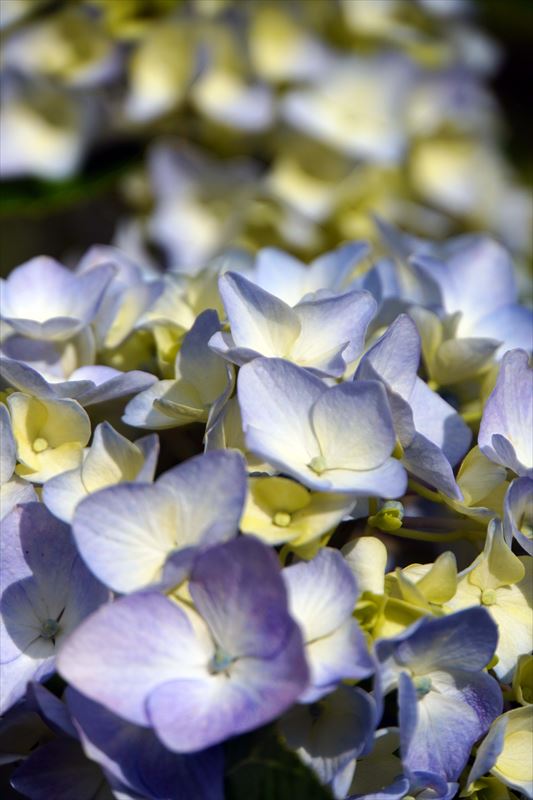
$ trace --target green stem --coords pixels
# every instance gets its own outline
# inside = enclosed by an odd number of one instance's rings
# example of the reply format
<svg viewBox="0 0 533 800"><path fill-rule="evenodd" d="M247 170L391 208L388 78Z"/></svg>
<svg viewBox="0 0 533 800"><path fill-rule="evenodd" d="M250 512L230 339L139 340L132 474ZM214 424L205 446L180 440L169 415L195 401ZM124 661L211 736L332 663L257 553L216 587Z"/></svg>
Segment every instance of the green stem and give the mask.
<svg viewBox="0 0 533 800"><path fill-rule="evenodd" d="M444 517L411 517L407 516L403 518L403 524L408 528L435 528L437 533L439 528L443 528L443 533L459 531L465 531L476 530L476 524L473 520L453 517L448 518ZM485 527L478 529L480 534L485 535Z"/></svg>
<svg viewBox="0 0 533 800"><path fill-rule="evenodd" d="M440 495L436 492L432 491L416 481L410 479L408 482L408 487L416 493L424 498L432 501L438 503L443 503L444 501Z"/></svg>
<svg viewBox="0 0 533 800"><path fill-rule="evenodd" d="M280 561L282 567L286 566L286 563L291 551L287 544L283 545L279 553L279 557Z"/></svg>
<svg viewBox="0 0 533 800"><path fill-rule="evenodd" d="M403 527L393 532L388 535L433 543L446 543L464 539L476 542L480 536L480 532L472 531L459 530L448 532L438 533L411 529Z"/></svg>
<svg viewBox="0 0 533 800"><path fill-rule="evenodd" d="M402 527L389 535L421 541L440 543L445 543L451 541L455 541L463 538L463 532L455 531L447 533L436 533L425 531L411 529Z"/></svg>

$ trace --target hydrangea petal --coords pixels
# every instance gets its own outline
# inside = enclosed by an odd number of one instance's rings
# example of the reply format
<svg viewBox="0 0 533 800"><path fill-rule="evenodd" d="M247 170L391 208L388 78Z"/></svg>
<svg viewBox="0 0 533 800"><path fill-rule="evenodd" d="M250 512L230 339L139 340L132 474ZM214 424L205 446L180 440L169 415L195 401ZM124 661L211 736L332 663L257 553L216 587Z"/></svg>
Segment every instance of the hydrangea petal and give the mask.
<svg viewBox="0 0 533 800"><path fill-rule="evenodd" d="M227 273L220 278L219 288L230 323L232 339L236 346L250 349L261 355L273 357L282 357L288 353L300 332L300 324L294 311L283 302L236 273Z"/></svg>
<svg viewBox="0 0 533 800"><path fill-rule="evenodd" d="M217 642L232 657L243 656L250 658L270 658L278 651L284 639L291 635L293 625L286 611L286 592L277 561L272 551L252 537L243 537L208 549L194 564L189 584L189 590L196 606L208 624Z"/></svg>
<svg viewBox="0 0 533 800"><path fill-rule="evenodd" d="M53 670L56 647L80 621L108 599L108 592L88 571L75 550L68 527L54 518L41 503L30 503L18 507L4 520L2 534L2 623L0 631L2 642L1 650L2 672L2 707L6 708L23 695L28 679L41 680Z"/></svg>
<svg viewBox="0 0 533 800"><path fill-rule="evenodd" d="M316 400L311 413L313 427L327 468L334 469L372 470L382 465L391 454L395 444L395 436L385 390L380 383L368 381L341 384L331 388Z"/></svg>
<svg viewBox="0 0 533 800"><path fill-rule="evenodd" d="M311 407L326 390L325 385L318 379L298 367L280 359L257 359L241 368L238 378L238 395L247 445L250 450L276 466L289 468L293 465L305 467L314 456L320 455L319 447L309 421Z"/></svg>
<svg viewBox="0 0 533 800"><path fill-rule="evenodd" d="M368 325L375 313L377 303L368 292L349 292L338 296L299 303L294 309L300 323L301 331L290 351L290 358L300 365L322 371L332 376L341 377L347 364L355 359L363 349L365 336Z"/></svg>
<svg viewBox="0 0 533 800"><path fill-rule="evenodd" d="M77 506L73 521L73 535L80 553L94 574L113 590L123 593L134 591L160 579L163 567L170 553L179 546L178 535L181 525L180 510L171 492L158 485L118 484L88 496Z"/></svg>
<svg viewBox="0 0 533 800"><path fill-rule="evenodd" d="M185 753L192 752L222 741L230 736L256 728L276 718L296 701L307 676L307 669L303 657L300 634L295 626L278 653L266 660L252 657L237 661L231 670L231 681L220 675L218 680L207 675L207 679L195 681L183 679L173 682L162 683L148 698L148 713L159 738L170 749Z"/></svg>
<svg viewBox="0 0 533 800"><path fill-rule="evenodd" d="M484 409L479 432L478 442L481 449L488 458L511 469L521 476L531 477L530 473L533 469L533 405L531 401L532 378L533 372L528 366L529 358L527 352L520 350L514 350L508 352L503 358L495 388L488 399ZM502 450L496 447L494 440L495 435L506 439L510 448L509 457L501 459Z"/></svg>
<svg viewBox="0 0 533 800"><path fill-rule="evenodd" d="M146 709L146 699L156 687L180 676L183 680L203 675L205 666L214 652L206 632L202 638L197 637L187 616L177 605L158 593L144 592L125 597L101 608L80 626L64 644L58 656L57 667L60 674L78 691L134 724L148 726L151 721ZM102 662L101 649L105 641L106 659Z"/></svg>
<svg viewBox="0 0 533 800"><path fill-rule="evenodd" d="M504 506L504 516L503 523L505 540L510 547L514 537L529 555L533 557L533 480L526 478L519 478L511 483L505 497Z"/></svg>
<svg viewBox="0 0 533 800"><path fill-rule="evenodd" d="M149 791L150 796L159 800L170 797L180 800L189 800L192 796L198 800L223 800L223 753L221 748L214 748L187 756L169 752L150 729L129 724L102 706L90 700L69 687L66 693L66 701L84 748L84 752L117 780L142 796Z"/></svg>
<svg viewBox="0 0 533 800"><path fill-rule="evenodd" d="M411 678L404 671L399 678L399 696L401 743L403 764L411 771L424 771L439 775L448 781L456 781L467 762L472 746L488 728L493 719L501 712L502 704L501 694L497 683L485 673L464 672L454 668L450 673L437 671L430 675L435 691L431 690L424 697L419 698ZM433 734L437 726L439 731L438 738Z"/></svg>

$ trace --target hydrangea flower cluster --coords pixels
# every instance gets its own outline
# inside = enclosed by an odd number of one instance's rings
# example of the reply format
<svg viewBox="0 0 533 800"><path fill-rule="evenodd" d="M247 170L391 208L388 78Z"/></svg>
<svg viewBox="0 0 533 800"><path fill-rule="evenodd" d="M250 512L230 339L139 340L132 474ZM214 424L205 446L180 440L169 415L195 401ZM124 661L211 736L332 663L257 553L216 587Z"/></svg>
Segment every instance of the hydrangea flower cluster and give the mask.
<svg viewBox="0 0 533 800"><path fill-rule="evenodd" d="M117 232L117 240L132 249L147 240L163 248L172 266L197 268L229 242L276 243L307 259L342 240L372 236L369 209L420 235L441 237L467 230L491 230L519 255L530 249L530 199L502 153L500 112L487 84L501 60L497 45L476 26L473 2L466 0L321 0L282 3L275 0L65 0L2 0L3 52L0 167L4 180L30 176L59 182L79 173L89 157L100 149L133 140L150 144L146 175L129 180L124 192L139 214Z"/></svg>
<svg viewBox="0 0 533 800"><path fill-rule="evenodd" d="M306 264L276 248L225 253L197 272L155 272L112 247L93 247L72 271L44 255L16 268L2 285L1 398L2 624L0 737L7 741L14 790L31 800L87 798L130 800L222 800L227 795L242 764L234 754L248 742L270 741L308 783L298 796L360 800L533 798L532 505L533 469L532 314L519 301L514 268L506 249L486 236L465 236L440 243L416 239L379 220L380 250L355 240ZM409 563L417 546L423 563Z"/></svg>

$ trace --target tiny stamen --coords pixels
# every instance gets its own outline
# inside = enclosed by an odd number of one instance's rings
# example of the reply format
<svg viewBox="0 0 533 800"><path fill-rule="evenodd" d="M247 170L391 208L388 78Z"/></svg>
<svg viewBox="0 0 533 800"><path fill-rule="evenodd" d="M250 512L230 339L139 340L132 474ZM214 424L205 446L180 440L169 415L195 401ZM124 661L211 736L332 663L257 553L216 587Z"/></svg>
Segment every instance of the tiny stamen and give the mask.
<svg viewBox="0 0 533 800"><path fill-rule="evenodd" d="M494 589L486 589L482 591L481 598L481 603L486 606L490 606L495 604L497 599L496 593Z"/></svg>
<svg viewBox="0 0 533 800"><path fill-rule="evenodd" d="M323 473L326 469L326 462L324 456L314 456L308 465L313 471L319 475Z"/></svg>
<svg viewBox="0 0 533 800"><path fill-rule="evenodd" d="M428 676L416 676L413 680L414 685L418 696L421 697L425 696L432 688L432 679Z"/></svg>
<svg viewBox="0 0 533 800"><path fill-rule="evenodd" d="M217 648L213 657L208 666L208 670L210 674L217 674L223 672L228 674L228 670L231 665L236 659L220 648Z"/></svg>
<svg viewBox="0 0 533 800"><path fill-rule="evenodd" d="M51 639L53 640L57 635L60 629L59 623L55 619L48 619L44 620L41 626L41 632L40 637L48 640Z"/></svg>

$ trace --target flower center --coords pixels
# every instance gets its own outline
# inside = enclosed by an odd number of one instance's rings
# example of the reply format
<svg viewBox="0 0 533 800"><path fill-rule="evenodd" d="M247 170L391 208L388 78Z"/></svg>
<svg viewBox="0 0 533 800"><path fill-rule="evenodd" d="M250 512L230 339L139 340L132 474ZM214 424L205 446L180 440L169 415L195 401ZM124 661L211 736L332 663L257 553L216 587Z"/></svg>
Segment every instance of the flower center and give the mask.
<svg viewBox="0 0 533 800"><path fill-rule="evenodd" d="M482 591L481 598L481 603L486 606L490 606L496 603L496 593L494 589L486 589Z"/></svg>
<svg viewBox="0 0 533 800"><path fill-rule="evenodd" d="M274 514L273 521L274 525L281 527L286 527L290 525L291 521L291 515L287 512L283 511L279 511Z"/></svg>
<svg viewBox="0 0 533 800"><path fill-rule="evenodd" d="M37 437L34 441L32 446L35 453L40 453L48 449L49 445L48 441L41 437Z"/></svg>
<svg viewBox="0 0 533 800"><path fill-rule="evenodd" d="M227 673L230 666L236 659L230 655L221 648L217 647L215 653L208 666L208 670L210 674L218 674L222 672Z"/></svg>
<svg viewBox="0 0 533 800"><path fill-rule="evenodd" d="M41 627L41 631L40 636L45 639L53 639L58 633L60 629L59 623L55 620L50 618L43 621Z"/></svg>
<svg viewBox="0 0 533 800"><path fill-rule="evenodd" d="M323 473L326 469L326 462L324 456L314 456L307 466L311 467L309 468L319 475Z"/></svg>
<svg viewBox="0 0 533 800"><path fill-rule="evenodd" d="M428 676L416 676L413 680L414 685L418 696L423 697L428 694L432 687L432 679Z"/></svg>

